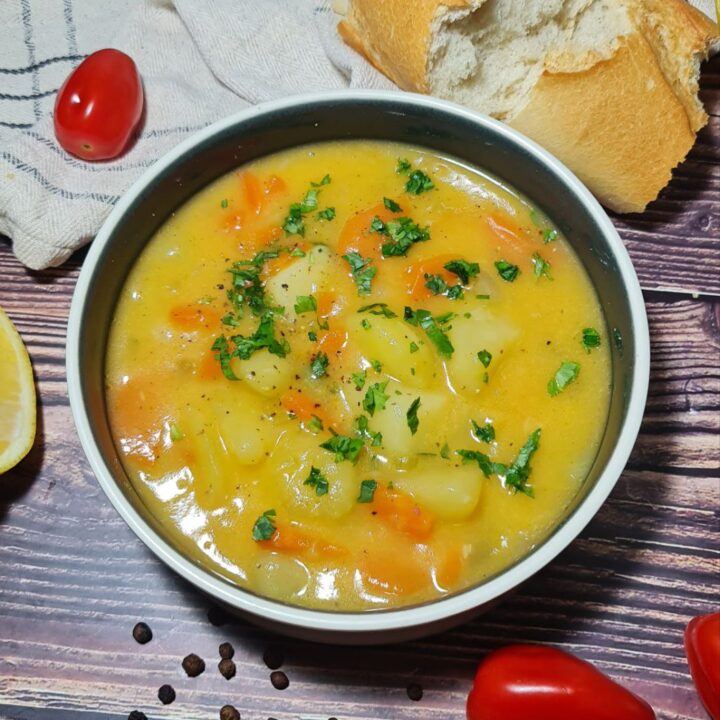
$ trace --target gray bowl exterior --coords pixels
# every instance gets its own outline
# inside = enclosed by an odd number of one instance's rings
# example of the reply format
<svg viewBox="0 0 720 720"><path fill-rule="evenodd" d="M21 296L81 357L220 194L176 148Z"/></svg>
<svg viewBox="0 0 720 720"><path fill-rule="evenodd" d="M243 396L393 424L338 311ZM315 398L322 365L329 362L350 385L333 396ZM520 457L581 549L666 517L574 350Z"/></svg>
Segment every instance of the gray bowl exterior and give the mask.
<svg viewBox="0 0 720 720"><path fill-rule="evenodd" d="M568 181L569 172L561 173L525 143L518 143L512 135L498 131L492 120L481 123L472 114L452 112L453 107L412 101L412 96L393 93L362 96L357 94L318 96L311 102L292 103L250 116L242 116L208 136L172 161L137 195L121 216L104 229L108 235L95 258L95 266L82 299L77 297L78 329L68 341L75 343L72 354L80 365L76 373L80 402L73 405L73 413L86 416L103 466L95 472L111 476L128 502L156 535L167 541L167 534L139 499L122 466L108 424L104 388L105 349L116 302L131 267L153 235L173 211L212 181L245 163L268 154L310 143L359 138L396 141L425 147L488 171L533 200L564 232L585 267L595 287L609 326L602 338L615 338L612 347L612 393L607 426L597 457L585 484L568 511L564 523L578 510L602 474L627 421L628 399L634 382L637 351L633 327L645 310L632 305L617 255L595 213L588 209L587 197L579 197L576 180ZM405 640L448 628L487 608L483 605L426 624L380 631L344 632L282 623L255 615L251 620L289 635L321 641L359 644Z"/></svg>

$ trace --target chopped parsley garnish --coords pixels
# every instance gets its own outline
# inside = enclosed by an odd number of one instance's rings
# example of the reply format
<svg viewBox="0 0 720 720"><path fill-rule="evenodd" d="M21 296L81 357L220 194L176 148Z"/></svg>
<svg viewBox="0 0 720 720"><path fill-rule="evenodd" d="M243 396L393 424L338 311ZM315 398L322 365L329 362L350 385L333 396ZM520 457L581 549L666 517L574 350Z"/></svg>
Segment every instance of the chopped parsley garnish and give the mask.
<svg viewBox="0 0 720 720"><path fill-rule="evenodd" d="M461 258L447 262L444 266L445 269L459 277L463 285L468 285L470 278L479 274L480 268L478 263L469 263Z"/></svg>
<svg viewBox="0 0 720 720"><path fill-rule="evenodd" d="M351 251L341 257L350 265L352 274L358 290L358 295L369 295L371 291L371 284L372 280L376 274L377 268L371 266L372 258L363 258L358 252Z"/></svg>
<svg viewBox="0 0 720 720"><path fill-rule="evenodd" d="M301 237L305 235L305 227L303 219L302 206L300 202L291 204L289 212L283 223L282 228L287 235L300 235Z"/></svg>
<svg viewBox="0 0 720 720"><path fill-rule="evenodd" d="M361 482L359 498L358 496L357 501L359 503L371 503L373 500L375 492L377 488L377 481L370 479L368 479Z"/></svg>
<svg viewBox="0 0 720 720"><path fill-rule="evenodd" d="M558 231L554 229L548 229L543 230L543 240L544 244L548 244L556 240L558 236Z"/></svg>
<svg viewBox="0 0 720 720"><path fill-rule="evenodd" d="M398 161L396 169L396 173L400 174L404 174L409 172L412 166L410 162L406 159L398 159Z"/></svg>
<svg viewBox="0 0 720 720"><path fill-rule="evenodd" d="M236 381L240 379L234 373L230 364L234 353L230 349L227 338L223 335L215 339L211 348L215 353L216 360L220 363L222 372L228 380Z"/></svg>
<svg viewBox="0 0 720 720"><path fill-rule="evenodd" d="M401 206L396 202L390 198L384 197L383 202L385 207L392 212L397 213L402 211Z"/></svg>
<svg viewBox="0 0 720 720"><path fill-rule="evenodd" d="M403 217L385 223L376 216L371 222L370 230L387 236L391 241L382 244L381 250L384 257L390 257L405 256L410 248L415 243L430 240L429 228L421 228L408 217Z"/></svg>
<svg viewBox="0 0 720 720"><path fill-rule="evenodd" d="M334 207L328 207L318 212L316 216L318 219L323 220L332 221L336 216L336 211Z"/></svg>
<svg viewBox="0 0 720 720"><path fill-rule="evenodd" d="M305 257L306 255L305 251L303 250L299 247L295 247L290 253L291 258L292 257Z"/></svg>
<svg viewBox="0 0 720 720"><path fill-rule="evenodd" d="M539 427L531 434L526 442L520 450L517 457L505 471L505 485L514 489L515 492L522 492L530 497L534 497L534 493L533 488L528 485L528 482L531 470L529 463L533 455L539 446L541 431Z"/></svg>
<svg viewBox="0 0 720 720"><path fill-rule="evenodd" d="M487 423L483 426L480 426L475 420L471 420L473 433L478 440L489 444L493 442L495 438L495 431L494 427L491 423Z"/></svg>
<svg viewBox="0 0 720 720"><path fill-rule="evenodd" d="M273 508L266 511L261 515L256 520L252 530L252 536L254 541L265 541L270 540L276 531L276 526L275 522L276 512Z"/></svg>
<svg viewBox="0 0 720 720"><path fill-rule="evenodd" d="M330 174L326 174L319 182L310 182L311 186L315 188L324 186L325 185L330 184L331 180Z"/></svg>
<svg viewBox="0 0 720 720"><path fill-rule="evenodd" d="M479 300L488 300L490 299L490 295L488 294L478 294L474 297Z"/></svg>
<svg viewBox="0 0 720 720"><path fill-rule="evenodd" d="M207 305L212 304L215 298L210 295L206 295L208 296L204 296L197 300L197 304L202 305Z"/></svg>
<svg viewBox="0 0 720 720"><path fill-rule="evenodd" d="M378 373L382 372L382 364L379 360L371 359L370 362L373 369L374 371Z"/></svg>
<svg viewBox="0 0 720 720"><path fill-rule="evenodd" d="M434 318L429 311L421 309L415 310L406 306L404 310L404 318L410 325L417 326L424 330L428 337L436 347L439 353L444 357L450 358L454 352L454 348L445 331L439 325L443 324L453 317L452 313Z"/></svg>
<svg viewBox="0 0 720 720"><path fill-rule="evenodd" d="M409 193L418 195L422 193L430 190L435 187L430 177L420 170L414 170L409 176L405 186L405 191Z"/></svg>
<svg viewBox="0 0 720 720"><path fill-rule="evenodd" d="M450 457L450 448L447 442L445 443L444 443L440 450L440 457L444 459L449 459Z"/></svg>
<svg viewBox="0 0 720 720"><path fill-rule="evenodd" d="M513 282L516 278L520 271L517 265L512 264L504 260L501 260L494 263L498 273L502 279L508 282Z"/></svg>
<svg viewBox="0 0 720 720"><path fill-rule="evenodd" d="M478 359L482 364L486 369L488 367L492 359L492 355L488 350L483 349L477 353Z"/></svg>
<svg viewBox="0 0 720 720"><path fill-rule="evenodd" d="M267 311L262 317L255 333L250 336L236 335L229 338L235 345L235 349L231 355L236 356L242 360L247 360L258 350L266 348L270 353L284 358L290 350L287 340L280 341L275 338L274 331L274 315L273 311ZM223 335L214 342L213 349L222 351L222 348L215 347L219 340L222 344Z"/></svg>
<svg viewBox="0 0 720 720"><path fill-rule="evenodd" d="M239 321L235 314L231 313L228 313L220 319L222 323L231 327L236 327L240 325Z"/></svg>
<svg viewBox="0 0 720 720"><path fill-rule="evenodd" d="M238 316L242 317L245 304L249 307L253 314L260 315L267 309L260 274L266 261L279 257L279 250L260 251L252 260L237 261L228 269L232 277L232 286L227 292L228 298L232 304L235 312Z"/></svg>
<svg viewBox="0 0 720 720"><path fill-rule="evenodd" d="M485 385L486 384L489 382L489 376L488 372L484 372L482 377L482 381Z"/></svg>
<svg viewBox="0 0 720 720"><path fill-rule="evenodd" d="M376 411L383 410L389 397L385 392L388 381L381 383L373 383L368 389L362 403L363 409L372 417Z"/></svg>
<svg viewBox="0 0 720 720"><path fill-rule="evenodd" d="M397 317L397 314L390 309L386 303L374 303L360 307L357 312L362 313L367 312L373 315L382 316L389 319Z"/></svg>
<svg viewBox="0 0 720 720"><path fill-rule="evenodd" d="M368 330L372 327L369 321L365 318L364 317L361 321L361 325L363 329Z"/></svg>
<svg viewBox="0 0 720 720"><path fill-rule="evenodd" d="M173 443L181 440L184 438L184 434L182 432L175 423L170 423L169 428L169 435L170 439Z"/></svg>
<svg viewBox="0 0 720 720"><path fill-rule="evenodd" d="M359 391L363 389L367 378L367 371L363 370L362 372L357 373L353 373L351 377L355 386L355 389Z"/></svg>
<svg viewBox="0 0 720 720"><path fill-rule="evenodd" d="M580 367L579 363L572 361L563 361L560 367L548 384L548 392L553 398L561 392L577 378L580 371Z"/></svg>
<svg viewBox="0 0 720 720"><path fill-rule="evenodd" d="M322 420L316 415L312 415L310 420L307 423L307 428L314 433L320 432L324 430L324 424Z"/></svg>
<svg viewBox="0 0 720 720"><path fill-rule="evenodd" d="M362 439L342 435L334 434L331 438L320 444L320 447L334 453L335 461L337 462L344 461L356 463L364 444Z"/></svg>
<svg viewBox="0 0 720 720"><path fill-rule="evenodd" d="M327 479L319 469L311 465L311 469L308 477L303 484L314 488L317 496L321 496L327 494L329 490L329 483Z"/></svg>
<svg viewBox="0 0 720 720"><path fill-rule="evenodd" d="M421 404L421 398L417 397L411 404L406 413L407 423L412 435L416 434L419 426L419 420L417 414Z"/></svg>
<svg viewBox="0 0 720 720"><path fill-rule="evenodd" d="M374 447L380 446L382 443L382 433L370 430L368 418L364 415L360 415L354 420L353 427L354 432L360 437L364 438L370 441L370 445Z"/></svg>
<svg viewBox="0 0 720 720"><path fill-rule="evenodd" d="M506 468L503 464L493 462L487 454L479 451L462 449L455 452L460 456L465 464L475 461L485 477L488 478L494 474L505 474Z"/></svg>
<svg viewBox="0 0 720 720"><path fill-rule="evenodd" d="M601 343L601 338L598 332L593 328L584 328L582 332L583 333L582 340L582 345L588 354L592 349L600 347Z"/></svg>
<svg viewBox="0 0 720 720"><path fill-rule="evenodd" d="M314 331L309 331L308 334L308 339L312 342L316 342L317 340L317 333Z"/></svg>
<svg viewBox="0 0 720 720"><path fill-rule="evenodd" d="M534 267L533 271L536 278L545 277L552 280L550 272L551 265L549 261L544 260L536 251L532 256L532 262Z"/></svg>
<svg viewBox="0 0 720 720"><path fill-rule="evenodd" d="M328 357L326 353L320 351L312 357L310 365L311 375L312 379L317 379L326 375L326 371L329 363Z"/></svg>
<svg viewBox="0 0 720 720"><path fill-rule="evenodd" d="M425 287L431 291L433 295L437 295L444 294L448 287L441 275L437 274L432 274L424 273L425 283Z"/></svg>
<svg viewBox="0 0 720 720"><path fill-rule="evenodd" d="M316 299L313 295L303 296L297 296L294 306L294 309L297 314L302 314L308 312L313 312L317 310L317 304Z"/></svg>
<svg viewBox="0 0 720 720"><path fill-rule="evenodd" d="M226 198L222 200L220 204L221 208L225 209L228 207L229 203L228 199Z"/></svg>
<svg viewBox="0 0 720 720"><path fill-rule="evenodd" d="M414 353L418 351L420 349L419 348L418 344L413 341L411 341L409 345L409 349L410 353Z"/></svg>

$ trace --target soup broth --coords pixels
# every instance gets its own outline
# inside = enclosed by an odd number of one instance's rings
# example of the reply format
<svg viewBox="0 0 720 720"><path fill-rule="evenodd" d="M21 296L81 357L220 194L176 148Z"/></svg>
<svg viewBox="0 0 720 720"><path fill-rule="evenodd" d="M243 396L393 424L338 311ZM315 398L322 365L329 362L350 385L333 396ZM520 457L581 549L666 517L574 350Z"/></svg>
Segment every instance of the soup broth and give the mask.
<svg viewBox="0 0 720 720"><path fill-rule="evenodd" d="M558 525L592 465L605 425L610 393L610 361L604 318L590 280L561 232L529 201L484 172L420 148L383 142L347 141L300 147L255 161L214 182L175 212L146 247L125 282L110 332L106 368L109 421L130 480L148 508L186 555L252 592L302 606L341 611L389 608L428 601L481 582L524 556Z"/></svg>

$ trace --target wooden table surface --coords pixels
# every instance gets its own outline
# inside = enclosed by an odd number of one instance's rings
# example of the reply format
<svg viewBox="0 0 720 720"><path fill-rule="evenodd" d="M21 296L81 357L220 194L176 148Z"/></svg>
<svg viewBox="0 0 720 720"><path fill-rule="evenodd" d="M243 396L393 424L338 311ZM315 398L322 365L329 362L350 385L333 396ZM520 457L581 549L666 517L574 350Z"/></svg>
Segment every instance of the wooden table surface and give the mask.
<svg viewBox="0 0 720 720"><path fill-rule="evenodd" d="M126 717L132 709L142 709L149 718L215 719L222 704L234 703L245 720L331 718L461 720L475 664L491 649L512 642L553 643L589 660L652 702L660 720L706 719L688 674L682 645L683 627L692 616L719 610L720 393L720 58L705 66L702 95L712 116L689 158L677 171L671 186L645 215L614 219L632 255L643 286L652 336L652 373L647 410L637 446L614 492L591 524L562 555L498 607L477 620L442 635L403 645L360 649L334 648L273 637L241 620L209 621L210 600L163 566L128 529L105 498L83 455L73 426L66 393L64 347L68 311L83 252L60 269L30 272L14 260L9 243L0 239L0 300L28 344L37 379L40 399L38 437L30 456L0 480L0 717L16 720L101 720ZM284 649L290 686L283 692L273 689L261 655L269 645ZM227 639L235 645L238 676L227 682L216 670L218 644ZM209 669L197 679L187 679L179 664L190 651L205 657ZM138 619L150 623L156 637L143 647L132 641L131 629ZM164 708L157 699L157 688L166 682L176 687L177 701ZM425 688L421 702L410 701L406 690L411 682Z"/></svg>

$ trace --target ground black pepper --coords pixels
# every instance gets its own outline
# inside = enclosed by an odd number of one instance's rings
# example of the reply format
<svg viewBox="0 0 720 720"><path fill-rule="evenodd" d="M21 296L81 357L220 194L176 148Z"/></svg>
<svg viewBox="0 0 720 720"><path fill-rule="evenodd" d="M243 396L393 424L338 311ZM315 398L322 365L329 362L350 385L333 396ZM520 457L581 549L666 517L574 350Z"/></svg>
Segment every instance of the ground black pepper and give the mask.
<svg viewBox="0 0 720 720"><path fill-rule="evenodd" d="M219 647L219 654L222 659L232 659L234 656L234 648L231 643L227 642L223 642Z"/></svg>
<svg viewBox="0 0 720 720"><path fill-rule="evenodd" d="M133 637L136 641L141 644L146 644L151 640L153 636L152 632L150 628L146 623L142 622L138 622L134 627L132 633Z"/></svg>
<svg viewBox="0 0 720 720"><path fill-rule="evenodd" d="M407 694L409 699L416 702L421 700L423 696L423 689L418 683L412 683L407 688Z"/></svg>
<svg viewBox="0 0 720 720"><path fill-rule="evenodd" d="M218 666L219 672L228 680L234 677L236 673L236 666L232 659L224 658L220 660Z"/></svg>
<svg viewBox="0 0 720 720"><path fill-rule="evenodd" d="M283 650L277 647L273 647L265 650L263 656L263 660L267 667L272 670L278 670L284 663L285 658Z"/></svg>
<svg viewBox="0 0 720 720"><path fill-rule="evenodd" d="M289 680L287 676L284 672L280 671L275 671L271 673L270 678L272 684L275 689L280 690L285 690L289 685Z"/></svg>
<svg viewBox="0 0 720 720"><path fill-rule="evenodd" d="M136 710L131 712L128 716L128 720L147 720L147 716L143 713L139 711Z"/></svg>
<svg viewBox="0 0 720 720"><path fill-rule="evenodd" d="M158 691L158 697L161 702L165 705L171 704L176 698L176 693L172 686L165 684L160 687Z"/></svg>
<svg viewBox="0 0 720 720"><path fill-rule="evenodd" d="M206 667L204 660L194 653L185 657L182 662L182 666L186 673L190 677L196 677L203 673Z"/></svg>
<svg viewBox="0 0 720 720"><path fill-rule="evenodd" d="M220 720L240 720L241 716L237 709L231 705L226 705L221 708L220 713Z"/></svg>

